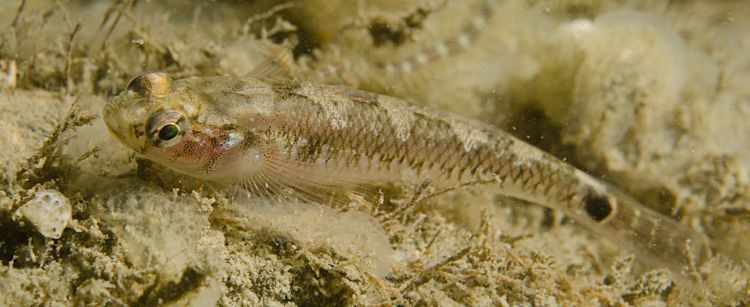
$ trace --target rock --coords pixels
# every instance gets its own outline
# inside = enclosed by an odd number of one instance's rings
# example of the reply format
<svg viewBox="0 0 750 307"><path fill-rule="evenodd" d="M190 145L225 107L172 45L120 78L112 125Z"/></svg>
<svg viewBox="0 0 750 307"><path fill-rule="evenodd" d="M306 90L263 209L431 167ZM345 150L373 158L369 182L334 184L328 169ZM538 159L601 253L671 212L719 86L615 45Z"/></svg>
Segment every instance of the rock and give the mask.
<svg viewBox="0 0 750 307"><path fill-rule="evenodd" d="M35 193L34 198L22 206L17 212L18 218L23 217L36 227L39 232L47 238L59 239L72 217L72 208L67 198L57 190L51 189L47 190L40 190Z"/></svg>

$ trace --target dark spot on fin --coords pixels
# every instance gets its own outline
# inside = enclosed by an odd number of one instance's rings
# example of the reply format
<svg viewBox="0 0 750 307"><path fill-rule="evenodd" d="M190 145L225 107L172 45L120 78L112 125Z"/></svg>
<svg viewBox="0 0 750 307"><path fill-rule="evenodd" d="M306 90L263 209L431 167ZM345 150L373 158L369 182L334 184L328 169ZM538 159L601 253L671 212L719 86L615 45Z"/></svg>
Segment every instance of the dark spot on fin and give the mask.
<svg viewBox="0 0 750 307"><path fill-rule="evenodd" d="M590 217L595 221L599 222L607 218L613 211L612 205L609 200L606 196L598 195L591 193L584 198L585 210Z"/></svg>

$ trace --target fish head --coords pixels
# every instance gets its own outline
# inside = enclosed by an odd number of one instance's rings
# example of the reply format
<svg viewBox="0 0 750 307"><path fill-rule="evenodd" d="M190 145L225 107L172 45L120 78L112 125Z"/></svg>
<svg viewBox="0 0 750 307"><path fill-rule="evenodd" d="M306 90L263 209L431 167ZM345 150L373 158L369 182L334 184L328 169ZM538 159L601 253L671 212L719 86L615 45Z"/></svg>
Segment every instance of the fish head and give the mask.
<svg viewBox="0 0 750 307"><path fill-rule="evenodd" d="M124 145L142 155L148 155L150 151L172 147L191 134L191 118L196 118L200 105L188 88L179 86L177 82L165 73L161 72L149 72L133 78L128 84L125 90L113 98L105 107L103 111L103 119L110 132Z"/></svg>
<svg viewBox="0 0 750 307"><path fill-rule="evenodd" d="M252 175L257 171L261 155L258 149L258 139L252 127L244 127L238 123L250 121L242 118L242 114L253 113L255 109L268 107L261 101L269 101L269 90L257 79L242 80L231 77L192 78L175 80L163 72L149 72L133 78L122 92L116 96L104 107L103 114L104 122L112 134L125 146L135 151L137 155L193 177L215 181L238 181Z"/></svg>

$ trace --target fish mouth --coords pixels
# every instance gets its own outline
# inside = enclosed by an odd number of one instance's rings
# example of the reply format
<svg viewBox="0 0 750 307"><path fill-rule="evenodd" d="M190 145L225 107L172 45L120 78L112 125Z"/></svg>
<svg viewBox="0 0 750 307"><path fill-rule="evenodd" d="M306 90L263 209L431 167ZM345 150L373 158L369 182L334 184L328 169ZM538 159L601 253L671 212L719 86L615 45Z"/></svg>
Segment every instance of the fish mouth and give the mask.
<svg viewBox="0 0 750 307"><path fill-rule="evenodd" d="M103 108L102 113L102 117L105 124L110 132L117 135L117 129L119 125L115 124L119 121L117 114L118 107L118 103L116 102L117 96L109 101Z"/></svg>
<svg viewBox="0 0 750 307"><path fill-rule="evenodd" d="M140 142L135 130L138 125L142 126L142 120L137 115L144 112L143 106L136 101L128 93L124 92L112 98L103 108L102 113L102 118L109 132L124 145L132 149L137 149L141 147L139 144Z"/></svg>

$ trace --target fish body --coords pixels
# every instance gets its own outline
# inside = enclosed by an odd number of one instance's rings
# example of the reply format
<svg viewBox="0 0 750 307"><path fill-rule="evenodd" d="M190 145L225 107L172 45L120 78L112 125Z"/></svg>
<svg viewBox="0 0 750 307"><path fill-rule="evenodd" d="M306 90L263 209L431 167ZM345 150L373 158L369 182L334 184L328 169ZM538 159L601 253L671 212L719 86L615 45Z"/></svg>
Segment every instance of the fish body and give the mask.
<svg viewBox="0 0 750 307"><path fill-rule="evenodd" d="M592 231L628 248L654 267L668 267L679 272L692 260L707 256L709 251L702 236L691 228L645 207L623 193L581 171L493 126L463 117L413 105L399 99L339 86L323 85L299 81L225 77L192 78L175 81L162 72L152 72L137 77L104 108L104 121L117 139L143 157L195 178L227 184L238 184L263 196L289 190L303 197L323 199L333 191L391 184L425 184L435 193L472 185L486 184L494 186L503 194L561 211Z"/></svg>

